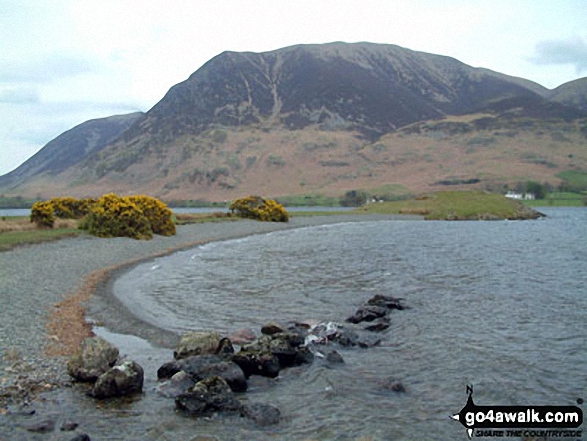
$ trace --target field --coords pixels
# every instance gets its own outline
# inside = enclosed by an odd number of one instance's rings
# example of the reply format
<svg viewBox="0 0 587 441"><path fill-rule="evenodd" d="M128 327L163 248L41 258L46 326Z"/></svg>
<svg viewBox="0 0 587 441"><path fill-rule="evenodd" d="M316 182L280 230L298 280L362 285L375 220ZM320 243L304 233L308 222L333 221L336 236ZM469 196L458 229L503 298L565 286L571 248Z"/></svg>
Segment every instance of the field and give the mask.
<svg viewBox="0 0 587 441"><path fill-rule="evenodd" d="M474 191L448 191L439 192L409 200L377 203L372 203L357 209L356 213L385 214L411 214L422 215L428 220L484 220L507 219L523 219L532 217L532 210L520 203L509 199L499 194Z"/></svg>

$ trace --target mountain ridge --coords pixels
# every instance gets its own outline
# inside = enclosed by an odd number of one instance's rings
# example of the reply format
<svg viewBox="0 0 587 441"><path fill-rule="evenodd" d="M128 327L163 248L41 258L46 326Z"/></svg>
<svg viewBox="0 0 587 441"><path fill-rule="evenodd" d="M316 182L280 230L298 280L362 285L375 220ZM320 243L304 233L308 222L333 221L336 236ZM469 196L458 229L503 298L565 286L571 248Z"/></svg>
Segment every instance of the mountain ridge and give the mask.
<svg viewBox="0 0 587 441"><path fill-rule="evenodd" d="M562 126L587 118L587 79L580 79L552 90L531 81L467 65L454 58L410 50L394 45L334 42L322 45L297 45L262 53L225 51L210 60L186 79L170 88L163 98L146 113L138 116L98 148L88 148L89 139L77 125L79 141L64 140L61 135L15 171L0 177L0 190L30 193L41 185L54 192L91 193L93 189L132 188L170 197L198 193L206 197L226 197L244 190L261 192L262 182L254 173L278 174L280 161L295 163L300 171L306 162L316 168L308 179L300 179L301 185L286 191L334 191L330 183L333 164L350 164L354 167L368 167L358 158L349 158L347 151L374 144L383 137L413 124L475 114L490 114L494 127L507 125L504 121L530 119L543 125L558 120ZM58 143L83 155L75 154L75 161L58 164ZM315 139L330 137L338 148L305 148L309 144L323 145ZM580 123L576 140L578 152L568 153L582 159ZM338 172L346 176L362 176L360 170L353 173L340 166ZM270 146L247 141L254 137L276 143ZM517 178L503 175L504 180Z"/></svg>

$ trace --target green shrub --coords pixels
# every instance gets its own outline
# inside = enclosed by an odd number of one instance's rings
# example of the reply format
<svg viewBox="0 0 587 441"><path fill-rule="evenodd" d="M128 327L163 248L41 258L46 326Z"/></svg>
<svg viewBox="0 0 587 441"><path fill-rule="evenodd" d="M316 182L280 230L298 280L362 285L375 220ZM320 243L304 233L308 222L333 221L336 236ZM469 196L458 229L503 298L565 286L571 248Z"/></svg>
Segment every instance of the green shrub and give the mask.
<svg viewBox="0 0 587 441"><path fill-rule="evenodd" d="M136 239L151 239L153 233L150 222L136 203L132 202L130 198L126 197L119 197L114 194L107 194L98 199L80 226L80 228L87 230L91 234L100 237L128 237Z"/></svg>
<svg viewBox="0 0 587 441"><path fill-rule="evenodd" d="M289 214L282 205L273 200L266 200L259 196L249 196L244 198L238 199L233 202L230 207L230 211L240 217L248 218L262 221L277 222L289 222Z"/></svg>

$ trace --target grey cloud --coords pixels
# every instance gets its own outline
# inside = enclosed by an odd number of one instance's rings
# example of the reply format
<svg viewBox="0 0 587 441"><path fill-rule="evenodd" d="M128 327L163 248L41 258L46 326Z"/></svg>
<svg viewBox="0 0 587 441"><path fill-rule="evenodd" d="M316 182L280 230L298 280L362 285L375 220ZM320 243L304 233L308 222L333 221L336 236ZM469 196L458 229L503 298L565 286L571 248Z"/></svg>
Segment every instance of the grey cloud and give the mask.
<svg viewBox="0 0 587 441"><path fill-rule="evenodd" d="M554 40L542 41L536 44L535 50L536 54L532 59L534 63L542 65L562 65L569 64L574 66L578 74L587 68L587 43L580 37L565 40Z"/></svg>
<svg viewBox="0 0 587 441"><path fill-rule="evenodd" d="M15 104L32 104L39 103L40 99L39 95L36 89L32 88L18 88L16 89L11 89L0 91L0 103Z"/></svg>
<svg viewBox="0 0 587 441"><path fill-rule="evenodd" d="M52 81L56 79L72 77L81 74L99 70L99 66L94 62L81 56L66 54L54 54L43 59L24 62L3 63L3 65L0 69L0 81L9 82L23 82L44 83Z"/></svg>

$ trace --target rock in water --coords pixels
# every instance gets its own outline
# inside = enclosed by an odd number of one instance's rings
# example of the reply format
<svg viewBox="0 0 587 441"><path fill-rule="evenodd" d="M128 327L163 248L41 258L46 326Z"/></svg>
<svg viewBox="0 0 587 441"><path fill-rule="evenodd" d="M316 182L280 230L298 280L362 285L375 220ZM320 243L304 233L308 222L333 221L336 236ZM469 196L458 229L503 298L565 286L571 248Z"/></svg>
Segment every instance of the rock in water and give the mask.
<svg viewBox="0 0 587 441"><path fill-rule="evenodd" d="M279 333L285 332L286 328L285 326L281 324L274 321L271 321L262 327L261 330L262 334L267 335L271 335Z"/></svg>
<svg viewBox="0 0 587 441"><path fill-rule="evenodd" d="M249 343L253 341L257 338L255 332L250 329L240 329L230 334L228 337L232 343L237 345L241 345Z"/></svg>
<svg viewBox="0 0 587 441"><path fill-rule="evenodd" d="M222 377L229 385L234 392L243 392L247 390L247 381L243 370L236 364L228 359L228 361L216 355L203 355L201 356L191 356L183 359L172 361L161 366L158 371L158 378L161 379L169 378L182 371L188 374L193 381L197 382L208 377L217 376Z"/></svg>
<svg viewBox="0 0 587 441"><path fill-rule="evenodd" d="M247 378L253 375L258 375L273 378L279 376L280 366L279 358L267 351L256 351L242 350L233 356L233 360L242 370Z"/></svg>
<svg viewBox="0 0 587 441"><path fill-rule="evenodd" d="M87 382L95 382L98 378L115 364L119 354L118 349L105 340L99 337L92 337L84 340L79 351L70 358L67 365L68 374L78 381Z"/></svg>
<svg viewBox="0 0 587 441"><path fill-rule="evenodd" d="M122 364L113 367L99 377L94 386L92 395L96 398L105 398L129 395L142 392L144 377L144 373L142 367L137 363L133 361L127 361Z"/></svg>
<svg viewBox="0 0 587 441"><path fill-rule="evenodd" d="M241 413L242 416L249 418L253 421L260 426L266 426L278 424L280 420L281 414L278 408L265 404L256 403L244 406L243 410Z"/></svg>
<svg viewBox="0 0 587 441"><path fill-rule="evenodd" d="M184 411L193 416L207 416L215 412L241 412L243 408L242 404L236 399L232 391L224 379L220 377L209 377L197 383L182 394L177 397L175 401L177 408Z"/></svg>
<svg viewBox="0 0 587 441"><path fill-rule="evenodd" d="M175 374L167 381L160 383L156 388L157 393L165 397L172 398L176 398L180 395L186 392L189 388L194 386L195 384L194 380L184 371L180 371Z"/></svg>
<svg viewBox="0 0 587 441"><path fill-rule="evenodd" d="M200 332L191 332L184 335L181 339L174 354L174 359L180 359L195 355L212 354L216 353L221 339L220 335L215 332L207 332L204 331Z"/></svg>

